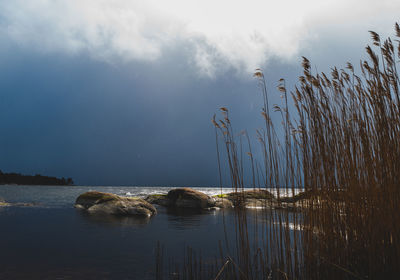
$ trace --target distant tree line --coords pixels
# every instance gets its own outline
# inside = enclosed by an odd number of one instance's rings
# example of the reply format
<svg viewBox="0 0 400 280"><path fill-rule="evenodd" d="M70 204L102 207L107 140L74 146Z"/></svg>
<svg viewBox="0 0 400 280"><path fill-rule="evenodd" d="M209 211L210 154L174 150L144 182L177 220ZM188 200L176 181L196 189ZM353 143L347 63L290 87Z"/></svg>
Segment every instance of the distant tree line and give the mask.
<svg viewBox="0 0 400 280"><path fill-rule="evenodd" d="M55 177L43 176L39 174L33 175L35 176L29 175L24 175L17 173L3 173L0 169L0 185L10 184L23 185L74 185L72 178L67 178L67 179L63 177L60 179Z"/></svg>

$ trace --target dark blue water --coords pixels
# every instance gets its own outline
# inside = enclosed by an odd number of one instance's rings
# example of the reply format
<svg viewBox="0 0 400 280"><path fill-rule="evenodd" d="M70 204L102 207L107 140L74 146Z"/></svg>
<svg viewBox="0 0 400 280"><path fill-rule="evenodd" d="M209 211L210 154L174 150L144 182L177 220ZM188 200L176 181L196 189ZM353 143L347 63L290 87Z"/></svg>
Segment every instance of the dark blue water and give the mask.
<svg viewBox="0 0 400 280"><path fill-rule="evenodd" d="M150 219L140 219L131 217L95 216L86 214L73 208L73 203L78 195L89 190L105 191L123 195L144 196L149 193L166 193L169 188L112 187L0 186L0 197L10 202L34 202L37 206L29 207L0 207L0 279L154 279L158 241L163 245L169 257L181 261L187 245L202 253L202 258L213 260L219 254L218 241L224 239L224 227L229 232L234 232L234 219L231 212L219 210L201 212L184 210L180 211L157 207L158 214ZM210 194L221 193L219 189L201 189ZM228 188L222 192L229 192Z"/></svg>

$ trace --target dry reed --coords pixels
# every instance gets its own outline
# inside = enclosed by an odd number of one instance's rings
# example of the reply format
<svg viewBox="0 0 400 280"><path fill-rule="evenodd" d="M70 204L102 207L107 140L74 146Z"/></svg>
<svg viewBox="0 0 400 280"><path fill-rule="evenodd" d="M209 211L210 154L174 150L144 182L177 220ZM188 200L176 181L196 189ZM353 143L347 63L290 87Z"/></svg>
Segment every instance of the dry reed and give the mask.
<svg viewBox="0 0 400 280"><path fill-rule="evenodd" d="M400 26L395 24L396 44L389 38L382 42L378 34L370 31L373 47L367 46L368 60L361 61L359 67L360 75L356 74L355 66L347 62L345 69L332 68L330 75L323 73L313 73L308 59L303 58L303 75L299 77L299 84L289 96L283 79L279 80L278 91L283 95L283 104L271 106L268 96L266 81L262 71L258 68L254 75L260 86L263 98L262 116L265 122L265 128L256 132L262 151L262 164L255 160L247 134L235 138L227 108L221 108L222 118L212 120L218 134L222 140L233 190L240 192L245 186L243 148L242 137L248 142L253 184L261 179L265 187L274 189L279 200L283 192L294 195L299 187L308 194L302 213L295 213L285 210L267 210L255 212L260 221L250 230L249 215L253 215L239 207L235 208L236 224L236 250L233 256L221 249L221 255L212 266L201 265L201 259L194 262L192 252L181 275L187 275L184 279L397 279L400 274L400 159L400 81L396 65L400 58ZM279 137L271 120L272 111L278 112L282 118L283 137ZM288 96L292 97L294 110L290 115ZM220 165L220 148L218 148L218 160Z"/></svg>

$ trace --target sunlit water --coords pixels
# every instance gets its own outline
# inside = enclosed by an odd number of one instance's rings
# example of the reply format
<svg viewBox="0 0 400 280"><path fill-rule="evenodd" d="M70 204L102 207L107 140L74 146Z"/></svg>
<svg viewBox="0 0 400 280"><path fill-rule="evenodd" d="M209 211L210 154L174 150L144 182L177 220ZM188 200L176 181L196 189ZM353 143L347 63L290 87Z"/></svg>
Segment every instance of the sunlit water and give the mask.
<svg viewBox="0 0 400 280"><path fill-rule="evenodd" d="M166 193L172 188L158 187L113 187L59 186L0 186L0 197L9 202L20 202L35 203L34 207L0 207L0 279L155 279L156 248L158 240L164 247L165 252L179 262L183 258L185 246L190 246L202 254L204 258L214 258L218 253L218 240L224 240L224 225L228 232L234 232L234 220L232 212L219 210L205 211L172 210L157 206L158 214L151 219L125 218L109 216L93 216L85 214L72 207L79 194L92 190L114 193L119 195L144 197L156 193ZM210 195L231 192L231 189L208 188L195 188Z"/></svg>

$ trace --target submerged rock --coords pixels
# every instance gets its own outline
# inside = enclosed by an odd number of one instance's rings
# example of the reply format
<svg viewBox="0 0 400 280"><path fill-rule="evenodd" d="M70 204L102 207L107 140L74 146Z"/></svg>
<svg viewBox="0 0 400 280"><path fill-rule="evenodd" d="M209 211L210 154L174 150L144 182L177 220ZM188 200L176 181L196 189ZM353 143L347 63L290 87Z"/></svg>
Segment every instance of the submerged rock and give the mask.
<svg viewBox="0 0 400 280"><path fill-rule="evenodd" d="M18 202L16 203L7 202L2 198L0 198L0 207L9 207L13 206L28 207L36 206L39 204L33 203Z"/></svg>
<svg viewBox="0 0 400 280"><path fill-rule="evenodd" d="M123 197L113 194L94 191L90 191L80 195L76 200L75 205L76 208L85 210L91 213L104 213L113 215L132 216L150 217L156 214L156 209L149 203L142 199L138 198Z"/></svg>
<svg viewBox="0 0 400 280"><path fill-rule="evenodd" d="M11 206L11 204L4 201L0 201L0 207L4 207Z"/></svg>
<svg viewBox="0 0 400 280"><path fill-rule="evenodd" d="M38 204L36 203L26 203L20 202L16 203L4 202L0 202L0 207L9 207L13 206L22 207L31 207L38 206Z"/></svg>

